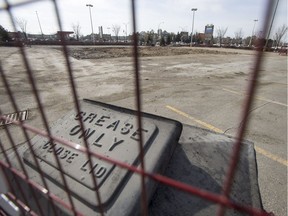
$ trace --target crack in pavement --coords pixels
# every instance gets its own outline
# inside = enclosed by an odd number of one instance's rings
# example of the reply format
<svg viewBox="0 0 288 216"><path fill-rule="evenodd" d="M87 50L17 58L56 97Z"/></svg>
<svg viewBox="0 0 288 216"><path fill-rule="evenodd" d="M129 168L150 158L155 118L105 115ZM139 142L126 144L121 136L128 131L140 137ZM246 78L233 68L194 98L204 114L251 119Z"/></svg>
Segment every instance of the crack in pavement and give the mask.
<svg viewBox="0 0 288 216"><path fill-rule="evenodd" d="M263 104L256 107L255 107L248 112L248 116L254 111L260 108L265 106L266 105L271 103L272 102L267 102ZM225 133L229 131L229 130L236 129L238 130L242 125L243 123L243 119L239 124L238 128L237 126L233 127L231 127L225 130L223 134L227 134Z"/></svg>

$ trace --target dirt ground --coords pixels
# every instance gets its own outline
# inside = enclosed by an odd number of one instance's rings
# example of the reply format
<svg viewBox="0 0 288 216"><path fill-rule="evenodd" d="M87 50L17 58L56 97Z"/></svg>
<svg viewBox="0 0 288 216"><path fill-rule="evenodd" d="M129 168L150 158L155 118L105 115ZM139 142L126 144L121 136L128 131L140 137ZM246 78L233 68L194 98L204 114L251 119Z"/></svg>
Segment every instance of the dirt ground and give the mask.
<svg viewBox="0 0 288 216"><path fill-rule="evenodd" d="M140 47L141 93L144 111L174 119L186 124L204 127L200 122L205 122L222 130L226 134L234 136L241 123L241 112L243 105L245 93L255 58L255 52L251 51L227 49L176 47ZM258 85L258 94L250 113L251 123L246 132L246 138L256 145L260 188L264 209L277 215L287 215L287 57L272 53L266 53ZM87 47L75 46L69 48L69 57L78 94L78 99L87 98L129 108L135 109L135 93L133 61L130 47ZM25 49L41 101L51 124L74 107L68 75L66 61L60 47L51 47L33 46ZM33 91L26 75L26 68L23 62L18 48L0 47L0 54L1 66L8 79L11 88L20 110L29 109L28 123L38 128L43 128L38 106L33 95ZM2 113L13 113L12 105L2 82L0 82L0 107ZM19 144L23 143L25 139L16 126L11 126L10 130L14 135L15 142ZM1 142L6 143L8 139L0 127ZM175 112L168 108L172 107L182 112ZM12 147L6 145L7 150Z"/></svg>
<svg viewBox="0 0 288 216"><path fill-rule="evenodd" d="M73 57L77 59L97 59L108 58L129 57L133 57L133 50L127 46L111 47L103 46L101 47L70 47L70 51L69 54ZM235 50L226 51L222 50L210 49L190 49L186 47L178 48L180 47L156 47L139 47L139 57L166 56L184 55L191 54L207 54L214 55L219 54L226 55L231 53L236 54Z"/></svg>

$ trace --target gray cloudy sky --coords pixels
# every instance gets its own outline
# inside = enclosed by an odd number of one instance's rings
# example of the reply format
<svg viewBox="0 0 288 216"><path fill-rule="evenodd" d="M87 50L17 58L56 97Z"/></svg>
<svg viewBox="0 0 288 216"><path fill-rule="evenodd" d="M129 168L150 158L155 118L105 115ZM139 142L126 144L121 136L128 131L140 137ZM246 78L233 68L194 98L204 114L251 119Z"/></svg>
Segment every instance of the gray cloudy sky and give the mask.
<svg viewBox="0 0 288 216"><path fill-rule="evenodd" d="M266 0L136 0L137 8L137 15L138 31L147 31L152 29L157 32L158 27L169 32L176 32L184 30L191 32L192 26L192 15L191 8L197 8L195 15L195 24L194 31L203 32L206 24L214 24L215 28L228 27L227 36L234 36L234 32L242 28L245 37L251 35L255 19L259 20L256 24L255 31L261 31L261 29ZM85 35L91 33L89 9L85 4L93 4L91 9L94 32L98 34L98 26L103 26L104 33L112 33L111 26L117 24L121 26L120 35L124 35L125 23L128 23L127 28L128 33L131 33L131 9L130 0L58 0L61 16L63 26L63 30L72 30L72 24L80 23L81 29L81 33ZM53 6L49 0L44 0L24 6L18 7L12 10L13 16L19 18L27 20L27 33L41 33L37 19L36 12L37 11L44 34L54 33L59 30ZM275 20L275 24L272 33L278 27L287 23L287 0L279 0L279 4ZM0 24L9 31L13 31L13 29L7 12L1 9L0 14ZM11 3L24 2L28 0L10 0ZM4 6L4 0L0 0L0 7Z"/></svg>

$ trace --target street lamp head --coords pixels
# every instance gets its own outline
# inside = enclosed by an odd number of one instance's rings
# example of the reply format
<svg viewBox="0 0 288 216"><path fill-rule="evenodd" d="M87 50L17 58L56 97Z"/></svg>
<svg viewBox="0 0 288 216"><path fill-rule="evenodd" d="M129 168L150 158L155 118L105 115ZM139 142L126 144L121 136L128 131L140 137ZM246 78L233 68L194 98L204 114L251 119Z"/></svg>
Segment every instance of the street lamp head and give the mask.
<svg viewBox="0 0 288 216"><path fill-rule="evenodd" d="M86 4L87 7L93 7L93 5L91 4Z"/></svg>
<svg viewBox="0 0 288 216"><path fill-rule="evenodd" d="M192 8L191 11L197 11L197 8Z"/></svg>

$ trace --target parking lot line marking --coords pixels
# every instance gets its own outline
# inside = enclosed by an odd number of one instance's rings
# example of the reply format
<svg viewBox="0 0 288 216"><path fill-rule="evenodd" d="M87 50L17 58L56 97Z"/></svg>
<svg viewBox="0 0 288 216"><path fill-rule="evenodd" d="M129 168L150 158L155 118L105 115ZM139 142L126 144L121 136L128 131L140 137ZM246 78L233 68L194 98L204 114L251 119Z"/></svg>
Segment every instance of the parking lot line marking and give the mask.
<svg viewBox="0 0 288 216"><path fill-rule="evenodd" d="M179 114L180 115L181 115L196 122L201 125L209 129L219 133L224 133L224 131L222 131L222 130L215 127L207 123L193 117L175 108L168 105L165 107Z"/></svg>
<svg viewBox="0 0 288 216"><path fill-rule="evenodd" d="M288 105L283 103L272 100L267 99L259 96L256 96L255 99L261 100L267 102L283 106L288 107ZM222 90L235 94L243 96L247 95L246 94L237 92L229 89L223 88L222 89Z"/></svg>
<svg viewBox="0 0 288 216"><path fill-rule="evenodd" d="M169 110L173 111L178 114L196 122L201 125L213 131L220 133L224 133L224 131L212 125L195 118L186 113L175 108L171 106L167 105L166 104L166 108L171 109ZM254 144L255 151L258 153L263 155L264 156L285 166L288 166L288 161L277 156L255 145Z"/></svg>
<svg viewBox="0 0 288 216"><path fill-rule="evenodd" d="M277 161L277 162L286 166L288 166L288 161L277 156L259 147L255 145L254 146L254 147L257 153L259 153L275 161Z"/></svg>

